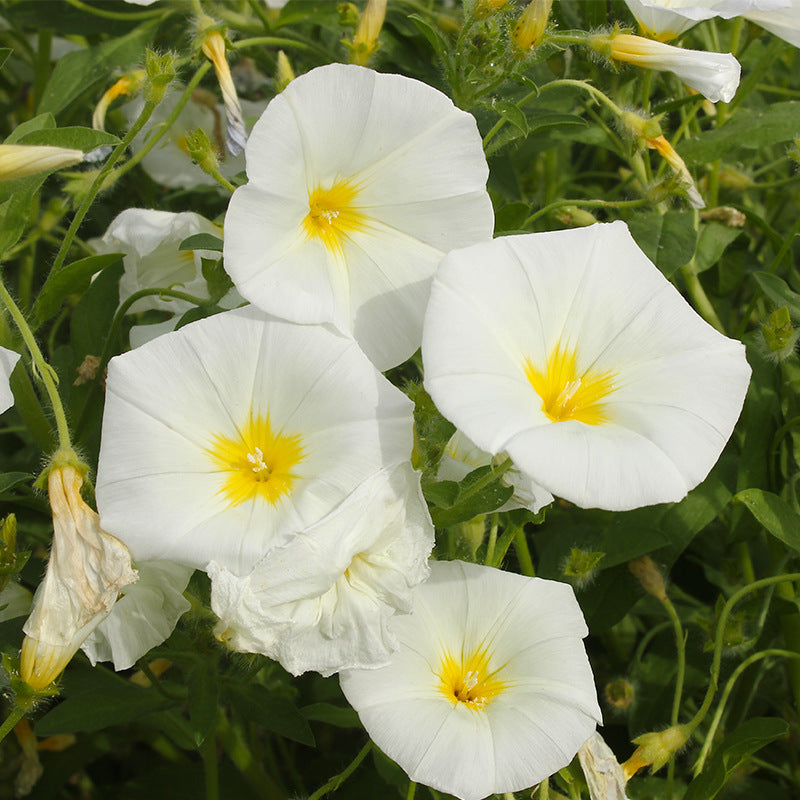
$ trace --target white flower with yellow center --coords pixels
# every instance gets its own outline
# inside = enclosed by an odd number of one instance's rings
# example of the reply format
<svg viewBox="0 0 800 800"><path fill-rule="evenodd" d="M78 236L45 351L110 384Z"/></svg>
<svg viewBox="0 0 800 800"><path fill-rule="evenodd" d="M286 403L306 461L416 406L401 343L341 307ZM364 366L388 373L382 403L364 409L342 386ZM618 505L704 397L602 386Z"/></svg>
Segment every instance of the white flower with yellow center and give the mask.
<svg viewBox="0 0 800 800"><path fill-rule="evenodd" d="M14 404L14 398L9 385L10 376L20 357L18 353L0 346L0 414Z"/></svg>
<svg viewBox="0 0 800 800"><path fill-rule="evenodd" d="M109 614L92 632L81 647L93 665L100 661L112 661L116 670L128 669L154 647L165 641L173 631L179 618L190 608L190 604L182 595L194 570L165 560L137 563L138 581L123 588L120 596Z"/></svg>
<svg viewBox="0 0 800 800"><path fill-rule="evenodd" d="M620 510L679 499L706 477L729 437L742 406L750 375L742 344L724 337L701 319L639 249L622 221L571 230L505 237L448 254L433 284L423 340L426 387L440 411L481 448L494 455L506 451L520 471L556 496L581 506Z"/></svg>
<svg viewBox="0 0 800 800"><path fill-rule="evenodd" d="M150 209L130 208L120 213L111 223L103 236L89 242L98 253L123 253L124 272L118 285L121 304L139 290L155 288L172 288L207 300L209 296L208 285L202 273L202 259L219 260L219 252L199 250L179 250L181 242L194 234L206 233L221 239L222 229L195 212L175 213ZM154 309L173 313L172 319L157 324L136 326L131 330L131 344L136 347L162 333L173 330L181 315L195 306L186 300L148 295L134 302L130 308L131 313ZM245 302L233 288L220 302L223 307L230 308Z"/></svg>
<svg viewBox="0 0 800 800"><path fill-rule="evenodd" d="M533 786L567 765L601 720L592 673L582 642L588 631L571 587L562 583L523 576L458 561L432 563L430 580L414 589L413 613L390 620L400 645L387 667L344 671L340 675L342 690L375 744L402 767L411 779L466 800L478 800L494 793L513 792Z"/></svg>
<svg viewBox="0 0 800 800"><path fill-rule="evenodd" d="M624 0L639 24L644 34L662 41L668 41L675 38L701 21L717 17L728 19L753 12L767 12L788 7L791 0Z"/></svg>
<svg viewBox="0 0 800 800"><path fill-rule="evenodd" d="M213 560L236 574L246 574L270 548L322 518L376 470L408 460L412 446L412 413L410 401L375 370L354 341L329 327L298 325L269 317L251 307L200 320L110 361L96 494L104 526L127 543L138 561L164 559L203 569Z"/></svg>
<svg viewBox="0 0 800 800"><path fill-rule="evenodd" d="M234 192L225 220L225 266L242 295L263 309L300 322L331 322L352 334L380 370L403 362L419 347L424 310L433 273L447 250L492 238L493 212L485 187L488 170L474 117L456 108L445 95L422 83L399 75L380 74L358 66L333 64L294 79L271 103L253 129L246 148L248 183Z"/></svg>
<svg viewBox="0 0 800 800"><path fill-rule="evenodd" d="M345 667L367 667L385 664L398 642L387 626L392 615L411 611L411 589L428 576L427 560L434 543L434 531L420 487L420 477L408 463L374 474L321 521L293 535L286 544L269 551L245 577L238 577L213 563L208 570L212 580L211 606L221 620L215 632L231 649L264 654L276 660L295 675L313 669L327 676Z"/></svg>

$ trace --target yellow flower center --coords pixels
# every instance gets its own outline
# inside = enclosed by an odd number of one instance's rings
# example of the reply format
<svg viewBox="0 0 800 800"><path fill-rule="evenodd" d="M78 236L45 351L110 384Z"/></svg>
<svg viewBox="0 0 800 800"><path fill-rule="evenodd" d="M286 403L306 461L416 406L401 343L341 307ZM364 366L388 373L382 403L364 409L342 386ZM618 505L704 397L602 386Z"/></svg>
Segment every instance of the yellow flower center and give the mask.
<svg viewBox="0 0 800 800"><path fill-rule="evenodd" d="M343 240L352 232L362 229L365 221L364 215L356 205L358 190L347 181L341 181L326 189L319 185L309 195L309 211L303 222L303 228L309 238L318 237L330 251L340 253Z"/></svg>
<svg viewBox="0 0 800 800"><path fill-rule="evenodd" d="M496 677L499 670L491 671L489 667L490 656L485 649L479 649L467 658L455 659L448 651L443 655L437 675L439 679L438 690L455 705L462 703L472 710L481 710L496 696L506 689L506 683Z"/></svg>
<svg viewBox="0 0 800 800"><path fill-rule="evenodd" d="M300 476L293 470L305 455L301 436L274 432L268 416L254 416L252 412L247 422L236 437L231 438L221 435L215 435L207 451L211 459L225 475L225 481L222 491L233 506L259 497L275 506L283 497L291 494L295 479Z"/></svg>
<svg viewBox="0 0 800 800"><path fill-rule="evenodd" d="M603 400L614 391L616 374L610 371L602 372L587 371L579 375L577 371L575 350L569 351L557 345L550 355L544 370L538 369L529 359L525 359L525 373L534 390L542 400L542 411L554 422L573 420L592 425L597 425L610 421L607 407Z"/></svg>

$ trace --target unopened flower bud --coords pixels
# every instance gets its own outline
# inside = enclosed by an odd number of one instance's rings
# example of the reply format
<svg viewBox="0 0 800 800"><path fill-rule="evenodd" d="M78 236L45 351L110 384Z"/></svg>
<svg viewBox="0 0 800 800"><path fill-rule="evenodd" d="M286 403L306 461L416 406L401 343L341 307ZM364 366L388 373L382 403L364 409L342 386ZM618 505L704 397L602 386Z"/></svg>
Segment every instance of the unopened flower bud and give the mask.
<svg viewBox="0 0 800 800"><path fill-rule="evenodd" d="M753 181L748 175L741 171L729 166L725 166L719 172L719 184L727 188L742 191L753 186Z"/></svg>
<svg viewBox="0 0 800 800"><path fill-rule="evenodd" d="M584 227L597 223L596 217L588 211L572 205L559 208L554 215L562 224L572 227Z"/></svg>
<svg viewBox="0 0 800 800"><path fill-rule="evenodd" d="M219 171L219 163L216 151L210 140L206 131L201 128L198 128L186 134L185 139L186 150L189 155L205 173L213 174Z"/></svg>
<svg viewBox="0 0 800 800"><path fill-rule="evenodd" d="M2 144L0 148L0 180L10 180L76 165L84 160L84 153L80 150L51 146L15 144Z"/></svg>
<svg viewBox="0 0 800 800"><path fill-rule="evenodd" d="M631 135L637 140L643 140L654 139L662 135L662 130L657 118L648 118L638 113L631 111L624 111L620 118L620 122L624 130Z"/></svg>
<svg viewBox="0 0 800 800"><path fill-rule="evenodd" d="M274 81L276 92L281 93L295 77L294 73L289 60L284 51L280 50L277 57L277 68Z"/></svg>
<svg viewBox="0 0 800 800"><path fill-rule="evenodd" d="M177 56L170 52L160 55L147 48L145 56L145 66L146 80L143 85L142 91L145 102L156 105L161 102L169 85L175 77L176 73Z"/></svg>
<svg viewBox="0 0 800 800"><path fill-rule="evenodd" d="M635 688L631 682L623 678L618 678L607 683L604 688L604 692L605 698L609 705L613 708L619 711L625 711L631 707L635 700L636 695Z"/></svg>
<svg viewBox="0 0 800 800"><path fill-rule="evenodd" d="M92 119L92 127L96 130L105 131L105 119L107 110L113 100L121 96L127 96L132 95L139 91L146 77L144 70L137 70L121 77L105 92L95 109Z"/></svg>
<svg viewBox="0 0 800 800"><path fill-rule="evenodd" d="M661 572L649 556L643 556L628 562L628 566L632 574L638 579L642 586L647 592L663 602L667 599L666 593L665 582Z"/></svg>
<svg viewBox="0 0 800 800"><path fill-rule="evenodd" d="M762 335L771 355L775 360L782 361L794 354L800 331L795 330L792 325L789 311L787 306L782 306L771 313L766 322L761 327Z"/></svg>
<svg viewBox="0 0 800 800"><path fill-rule="evenodd" d="M564 576L576 579L576 583L580 586L585 585L591 582L594 576L596 566L605 556L605 552L590 552L582 550L578 548L571 548L570 555L565 564L563 570Z"/></svg>
<svg viewBox="0 0 800 800"><path fill-rule="evenodd" d="M354 28L358 26L361 16L358 8L354 2L343 2L338 4L337 8L338 20L338 24L344 28Z"/></svg>
<svg viewBox="0 0 800 800"><path fill-rule="evenodd" d="M651 766L651 772L656 772L668 762L686 743L689 737L689 731L686 725L676 725L659 732L650 732L633 739L634 744L638 745L631 758L622 765L625 778L629 779L642 767Z"/></svg>
<svg viewBox="0 0 800 800"><path fill-rule="evenodd" d="M476 18L480 19L485 18L497 13L507 6L510 0L475 0L472 6L472 15Z"/></svg>
<svg viewBox="0 0 800 800"><path fill-rule="evenodd" d="M367 5L360 19L354 36L351 42L345 42L350 52L350 62L364 67L380 46L378 38L384 22L387 4L387 0L368 0Z"/></svg>
<svg viewBox="0 0 800 800"><path fill-rule="evenodd" d="M515 26L511 37L522 53L526 53L539 44L546 30L552 6L552 0L531 0Z"/></svg>

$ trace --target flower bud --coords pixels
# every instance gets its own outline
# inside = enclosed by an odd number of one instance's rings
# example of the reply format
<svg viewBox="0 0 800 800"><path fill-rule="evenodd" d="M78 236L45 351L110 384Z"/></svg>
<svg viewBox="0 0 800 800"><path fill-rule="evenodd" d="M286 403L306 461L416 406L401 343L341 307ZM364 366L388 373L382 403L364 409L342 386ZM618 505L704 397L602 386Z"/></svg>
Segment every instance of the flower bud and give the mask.
<svg viewBox="0 0 800 800"><path fill-rule="evenodd" d="M589 583L593 580L596 566L607 555L603 552L590 552L575 548L571 548L570 555L565 564L563 570L564 577L573 578L579 587Z"/></svg>
<svg viewBox="0 0 800 800"><path fill-rule="evenodd" d="M740 191L746 190L754 185L753 180L746 173L729 166L725 166L719 172L719 184L724 187Z"/></svg>
<svg viewBox="0 0 800 800"><path fill-rule="evenodd" d="M764 341L768 347L770 356L775 360L782 361L794 354L796 345L800 331L795 330L792 325L789 311L787 306L782 306L771 313L766 322L761 327L761 331Z"/></svg>
<svg viewBox="0 0 800 800"><path fill-rule="evenodd" d="M141 87L146 76L144 70L137 70L121 77L105 92L95 109L92 119L92 125L93 129L103 131L105 130L105 120L107 109L116 97L132 95L138 92Z"/></svg>
<svg viewBox="0 0 800 800"><path fill-rule="evenodd" d="M365 10L360 19L354 36L351 42L345 42L350 52L350 63L366 66L371 56L381 47L378 37L382 28L386 12L387 0L368 0Z"/></svg>
<svg viewBox="0 0 800 800"><path fill-rule="evenodd" d="M471 11L472 15L476 18L480 19L488 17L497 13L507 6L510 0L474 0Z"/></svg>
<svg viewBox="0 0 800 800"><path fill-rule="evenodd" d="M633 739L634 744L638 745L631 758L622 765L625 778L629 779L642 767L651 766L651 772L656 772L668 762L686 743L689 737L689 728L684 725L676 725L659 732L650 732Z"/></svg>
<svg viewBox="0 0 800 800"><path fill-rule="evenodd" d="M553 0L531 0L515 26L511 37L522 52L526 53L539 44L545 32L549 19Z"/></svg>
<svg viewBox="0 0 800 800"><path fill-rule="evenodd" d="M0 147L0 180L10 180L76 165L84 160L84 153L80 150L51 146L3 144Z"/></svg>
<svg viewBox="0 0 800 800"><path fill-rule="evenodd" d="M654 139L663 133L657 118L647 118L637 112L629 111L624 111L620 118L620 122L624 130L631 135L637 140L643 140Z"/></svg>
<svg viewBox="0 0 800 800"><path fill-rule="evenodd" d="M219 171L219 163L216 151L205 130L198 128L187 133L184 141L187 153L199 165L202 170L208 174L212 174Z"/></svg>
<svg viewBox="0 0 800 800"><path fill-rule="evenodd" d="M160 55L147 48L145 56L145 66L146 80L143 85L143 96L146 102L156 105L161 102L169 85L175 77L176 73L177 56L170 52Z"/></svg>
<svg viewBox="0 0 800 800"><path fill-rule="evenodd" d="M280 50L277 56L277 68L274 81L276 92L281 93L295 77L294 73L289 60L284 51Z"/></svg>
<svg viewBox="0 0 800 800"><path fill-rule="evenodd" d="M638 579L645 591L657 598L659 601L664 602L667 598L664 578L661 572L649 556L643 556L636 559L629 561L628 566L632 574Z"/></svg>
<svg viewBox="0 0 800 800"><path fill-rule="evenodd" d="M604 688L604 695L606 700L611 707L618 711L624 712L632 706L636 697L635 687L631 682L623 678L618 678L607 683Z"/></svg>
<svg viewBox="0 0 800 800"><path fill-rule="evenodd" d="M584 227L597 223L596 217L588 211L572 205L559 208L554 215L562 224L572 227Z"/></svg>

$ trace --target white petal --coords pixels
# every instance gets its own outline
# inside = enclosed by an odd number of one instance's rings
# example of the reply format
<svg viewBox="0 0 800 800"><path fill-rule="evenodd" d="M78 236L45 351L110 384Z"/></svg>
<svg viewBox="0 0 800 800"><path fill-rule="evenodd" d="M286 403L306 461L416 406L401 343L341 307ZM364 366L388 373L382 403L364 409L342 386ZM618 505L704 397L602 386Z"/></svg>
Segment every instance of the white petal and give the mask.
<svg viewBox="0 0 800 800"><path fill-rule="evenodd" d="M744 15L747 19L760 25L770 32L788 42L796 47L800 47L800 0L790 0L789 6L778 10L771 10L767 9L751 11Z"/></svg>
<svg viewBox="0 0 800 800"><path fill-rule="evenodd" d="M10 375L20 357L19 354L6 348L0 346L0 414L15 403L9 384Z"/></svg>
<svg viewBox="0 0 800 800"><path fill-rule="evenodd" d="M173 631L179 617L192 606L182 595L194 570L170 562L159 561L137 563L139 580L123 589L121 598L115 603L110 614L94 630L82 645L82 649L93 665L99 661L113 661L116 670L127 669L153 648L165 641Z"/></svg>

